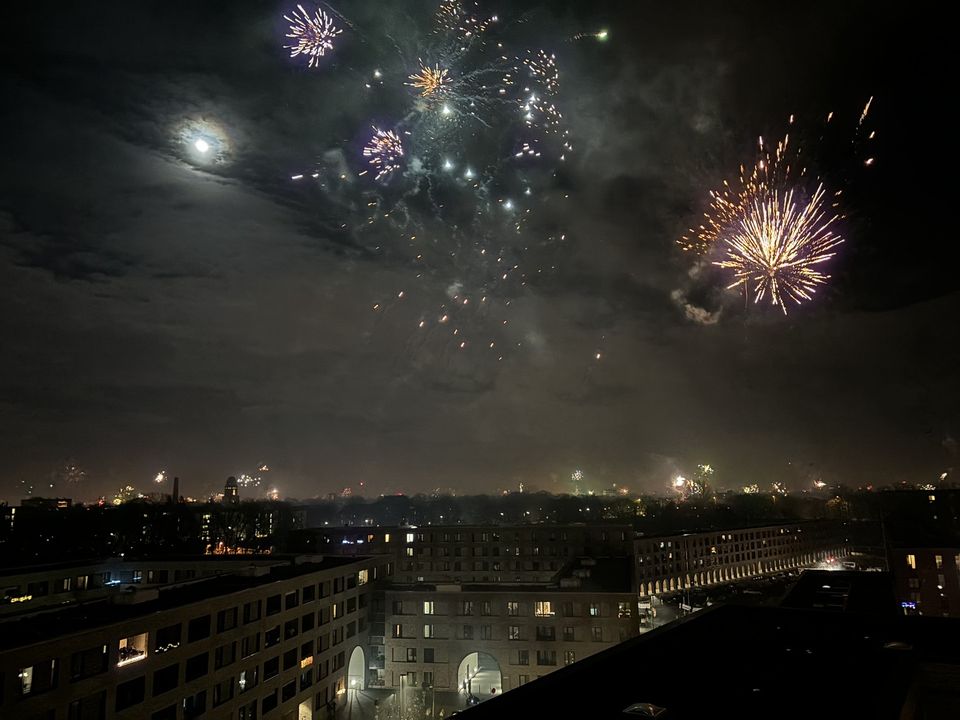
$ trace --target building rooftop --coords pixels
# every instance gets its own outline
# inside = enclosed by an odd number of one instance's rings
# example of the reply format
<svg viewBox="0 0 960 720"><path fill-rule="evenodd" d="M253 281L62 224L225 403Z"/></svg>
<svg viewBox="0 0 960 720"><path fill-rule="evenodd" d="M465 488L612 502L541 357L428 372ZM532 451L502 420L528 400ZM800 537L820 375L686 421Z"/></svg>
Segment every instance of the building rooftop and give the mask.
<svg viewBox="0 0 960 720"><path fill-rule="evenodd" d="M456 715L466 720L513 718L589 718L599 720L655 717L671 720L682 718L869 718L873 719L960 717L960 621L954 619L873 615L788 608L718 605L589 657Z"/></svg>
<svg viewBox="0 0 960 720"><path fill-rule="evenodd" d="M110 597L48 610L41 610L30 616L18 616L0 620L0 650L8 650L129 620L178 607L187 605L303 575L356 563L365 558L326 556L315 561L297 563L295 558L285 558L288 564L282 564L284 558L275 558L281 562L266 568L262 574L239 574L240 567L232 566L232 572L169 586L146 586L133 591L144 592L149 599L136 603L116 602L130 591L121 587ZM152 598L147 594L151 589L157 594Z"/></svg>

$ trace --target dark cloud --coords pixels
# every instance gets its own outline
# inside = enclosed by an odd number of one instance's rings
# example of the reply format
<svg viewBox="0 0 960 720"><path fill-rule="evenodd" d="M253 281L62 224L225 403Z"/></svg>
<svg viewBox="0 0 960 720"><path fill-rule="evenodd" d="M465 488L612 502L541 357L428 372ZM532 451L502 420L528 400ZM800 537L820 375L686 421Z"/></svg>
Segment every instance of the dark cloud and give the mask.
<svg viewBox="0 0 960 720"><path fill-rule="evenodd" d="M500 8L525 20L508 31L557 51L564 74L563 108L577 146L562 174L550 180L536 232L566 239L528 248L526 258L546 268L512 296L511 323L497 330L495 352L461 352L434 333L414 333L424 309L449 298L450 287L481 288L489 267L415 268L390 247L389 229L363 231L343 221L366 206L362 185L348 178L359 141L378 113L359 91L362 68L396 61L394 48L372 42L387 27L405 55L414 52L406 30L430 15L430 4L359 3L351 10L359 28L324 72L293 69L278 47L278 6L256 2L48 4L21 8L23 35L3 44L0 197L0 448L0 497L73 457L86 469L95 492L150 478L162 467L202 490L267 460L283 492L304 497L363 481L374 491L447 487L494 490L519 480L557 490L575 466L595 480L660 490L670 474L707 460L730 485L793 477L801 465L850 482L931 478L954 459L958 419L958 282L955 244L942 239L938 190L920 186L933 160L917 149L917 130L941 101L920 92L913 76L942 66L916 8L907 19L891 5L821 3L775 10L762 3L650 5L570 2ZM787 316L745 306L706 265L694 268L673 242L700 210L705 193L749 154L756 133L778 133L788 113L820 118L829 108L854 114L872 94L879 149L875 174L850 178L849 231L829 287L814 303ZM472 231L435 225L435 253L468 242ZM202 130L214 144L215 162L199 162L185 142ZM324 167L324 188L296 186L290 175ZM608 44L568 38L604 26L612 30ZM370 310L403 290L406 299Z"/></svg>

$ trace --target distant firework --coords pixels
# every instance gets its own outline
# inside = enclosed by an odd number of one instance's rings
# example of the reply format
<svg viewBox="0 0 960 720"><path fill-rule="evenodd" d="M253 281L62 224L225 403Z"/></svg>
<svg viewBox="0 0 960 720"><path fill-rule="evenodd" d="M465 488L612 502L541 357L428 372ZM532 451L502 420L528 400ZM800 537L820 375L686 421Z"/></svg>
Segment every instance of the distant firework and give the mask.
<svg viewBox="0 0 960 720"><path fill-rule="evenodd" d="M442 69L438 64L433 67L424 66L421 61L420 71L407 77L411 81L407 84L419 90L422 97L429 97L441 93L445 87L449 85L450 81L449 74L447 69Z"/></svg>
<svg viewBox="0 0 960 720"><path fill-rule="evenodd" d="M341 73L344 84L358 81L372 94L395 82L407 85L406 102L391 119L378 121L354 171L350 157L333 150L311 169L291 175L291 179L306 186L314 179L325 200L342 212L336 223L359 243L416 268L418 284L388 288L368 301L377 321L402 322L411 329L404 341L406 350L445 371L464 363L497 363L528 346L528 335L513 323L514 301L522 298L532 280L543 282L556 273L567 235L551 218L534 215L546 203L561 203L569 196L557 188L556 171L573 148L560 107L560 74L556 55L548 50L510 46L522 39L522 22L510 24L511 32L495 35L499 19L472 1L442 0L430 25L400 25L379 36L372 26L363 39L396 52L390 60L382 56L356 74ZM333 22L316 18L301 10L287 17L298 44L288 46L294 55L302 37L312 33L304 18L323 30ZM329 11L339 24L353 28L353 24L333 9ZM437 287L458 287L442 296ZM350 182L354 173L369 182Z"/></svg>
<svg viewBox="0 0 960 720"><path fill-rule="evenodd" d="M283 16L290 24L289 31L285 36L296 42L283 46L290 51L290 58L296 58L301 55L307 58L308 67L316 67L320 58L334 48L333 39L342 33L342 29L336 27L333 20L322 8L318 8L312 16L301 5L297 5L297 9L291 12L291 16Z"/></svg>
<svg viewBox="0 0 960 720"><path fill-rule="evenodd" d="M392 130L385 131L375 127L373 136L363 150L363 156L367 158L370 165L377 171L375 177L378 180L390 174L400 168L400 162L404 154L403 144L398 135Z"/></svg>

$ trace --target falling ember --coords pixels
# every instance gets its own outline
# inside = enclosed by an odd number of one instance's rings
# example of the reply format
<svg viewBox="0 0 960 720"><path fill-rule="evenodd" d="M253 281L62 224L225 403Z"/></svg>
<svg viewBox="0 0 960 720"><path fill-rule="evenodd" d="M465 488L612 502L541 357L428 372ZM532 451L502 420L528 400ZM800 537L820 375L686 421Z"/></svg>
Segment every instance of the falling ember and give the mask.
<svg viewBox="0 0 960 720"><path fill-rule="evenodd" d="M302 55L308 58L308 67L316 67L320 58L334 47L333 42L334 38L342 33L342 29L336 27L331 17L323 9L318 8L312 17L301 5L297 5L297 9L292 12L290 16L283 16L290 24L289 31L285 36L295 42L283 47L290 50L290 57L295 58Z"/></svg>
<svg viewBox="0 0 960 720"><path fill-rule="evenodd" d="M419 90L422 97L428 97L442 92L450 82L448 70L437 65L431 67L424 65L421 60L420 71L407 77L411 81L406 84ZM449 114L445 106L444 113Z"/></svg>
<svg viewBox="0 0 960 720"><path fill-rule="evenodd" d="M873 100L873 95L868 100L860 116L858 124L862 125L868 114Z"/></svg>

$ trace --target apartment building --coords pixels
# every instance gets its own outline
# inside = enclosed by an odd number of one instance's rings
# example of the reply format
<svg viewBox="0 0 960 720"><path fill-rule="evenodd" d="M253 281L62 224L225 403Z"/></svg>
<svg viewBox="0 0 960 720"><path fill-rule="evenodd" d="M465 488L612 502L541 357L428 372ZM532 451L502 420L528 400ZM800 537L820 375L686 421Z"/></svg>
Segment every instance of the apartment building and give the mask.
<svg viewBox="0 0 960 720"><path fill-rule="evenodd" d="M639 634L637 597L632 587L629 560L592 562L586 560L565 583L548 586L496 584L420 585L387 589L385 685L395 688L428 686L439 691L459 691L482 698L511 689ZM603 583L592 582L602 577Z"/></svg>
<svg viewBox="0 0 960 720"><path fill-rule="evenodd" d="M791 569L812 566L831 558L846 555L846 544L841 525L832 521L810 521L786 524L687 534L637 538L634 547L639 595L644 596L659 595L694 587L708 586Z"/></svg>
<svg viewBox="0 0 960 720"><path fill-rule="evenodd" d="M248 560L211 559L189 563L123 563L121 579L106 596L66 600L64 605L30 606L30 599L17 600L23 612L0 619L0 717L28 720L105 720L109 718L184 720L201 717L247 720L270 716L287 720L312 720L344 695L351 662L362 676L365 663L360 649L367 644L372 586L391 570L387 563L371 559L300 557ZM25 587L62 588L62 577L74 577L74 569L56 567L38 569ZM87 576L116 579L117 563L81 568ZM20 583L30 574L19 570L17 579Z"/></svg>
<svg viewBox="0 0 960 720"><path fill-rule="evenodd" d="M395 583L486 583L541 584L553 581L559 573L574 564L579 557L629 557L633 552L633 529L626 525L580 525L458 526L397 527L313 529L310 549L315 552L348 555L388 554L392 556L396 564Z"/></svg>
<svg viewBox="0 0 960 720"><path fill-rule="evenodd" d="M888 552L890 568L894 577L895 591L904 614L960 617L960 548L955 544L950 546L900 547L890 548Z"/></svg>

